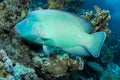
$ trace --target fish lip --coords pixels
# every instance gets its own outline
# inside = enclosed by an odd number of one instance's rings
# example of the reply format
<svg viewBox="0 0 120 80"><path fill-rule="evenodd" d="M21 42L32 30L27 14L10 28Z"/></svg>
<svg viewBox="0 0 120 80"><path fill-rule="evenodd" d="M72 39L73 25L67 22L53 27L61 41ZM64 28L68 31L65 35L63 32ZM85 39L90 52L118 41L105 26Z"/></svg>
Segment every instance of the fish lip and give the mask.
<svg viewBox="0 0 120 80"><path fill-rule="evenodd" d="M16 25L14 28L16 32L20 32L19 31L17 27Z"/></svg>
<svg viewBox="0 0 120 80"><path fill-rule="evenodd" d="M17 24L14 28L16 34L19 35L20 35L20 29L19 31Z"/></svg>

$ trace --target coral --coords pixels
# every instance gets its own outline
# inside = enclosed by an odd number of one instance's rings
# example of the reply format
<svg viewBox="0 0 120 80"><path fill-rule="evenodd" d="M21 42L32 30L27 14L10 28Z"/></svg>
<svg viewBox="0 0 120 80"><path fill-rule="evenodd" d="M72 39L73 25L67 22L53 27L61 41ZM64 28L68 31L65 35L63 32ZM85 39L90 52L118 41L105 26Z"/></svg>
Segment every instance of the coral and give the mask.
<svg viewBox="0 0 120 80"><path fill-rule="evenodd" d="M0 51L0 79L3 80L1 79L5 80L9 79L7 80L14 80L18 79L16 80L20 79L21 80L21 77L23 79L24 77L25 80L29 80L31 78L33 80L38 80L38 78L36 74L35 75L35 70L31 68L26 67L21 64L13 62L15 63L13 64L12 60L8 57L6 52L2 49Z"/></svg>
<svg viewBox="0 0 120 80"><path fill-rule="evenodd" d="M24 18L26 15L28 11L27 6L28 8L29 2L28 0L3 0L0 4L0 40L2 44L1 44L0 48L4 49L8 54L9 57L13 59L14 57L14 60L18 58L19 57L20 59L20 52L21 54L23 50L23 54L26 53L28 52L24 50L28 50L28 48L24 45L22 43L19 37L18 36L17 34L16 36L14 29L14 25ZM13 55L14 54L16 55ZM19 59L18 60L19 62Z"/></svg>
<svg viewBox="0 0 120 80"><path fill-rule="evenodd" d="M30 0L29 10L31 11L32 9L32 11L35 10L39 10L43 8L46 8L47 7L46 3L47 5L47 0Z"/></svg>
<svg viewBox="0 0 120 80"><path fill-rule="evenodd" d="M43 79L39 79L37 75L34 73L28 73L24 75L22 75L22 79L27 80L41 80Z"/></svg>
<svg viewBox="0 0 120 80"><path fill-rule="evenodd" d="M60 54L54 55L56 54L53 54L49 57L47 58L43 57L41 58L37 56L33 58L34 63L36 63L37 67L41 67L42 72L47 74L47 72L49 76L50 75L54 77L59 77L67 74L69 68L70 71L81 70L83 70L84 64L84 62L80 56L78 59L78 57L74 59L71 59L69 55L65 53L61 55Z"/></svg>
<svg viewBox="0 0 120 80"><path fill-rule="evenodd" d="M71 57L68 61L68 65L71 71L79 70L83 70L84 66L84 61L82 57L76 56L76 59L71 59Z"/></svg>
<svg viewBox="0 0 120 80"><path fill-rule="evenodd" d="M12 62L11 61L3 49L1 49L0 52L0 80L1 80L5 78L10 78L12 75L8 72L11 72L12 68Z"/></svg>
<svg viewBox="0 0 120 80"><path fill-rule="evenodd" d="M35 70L31 68L25 67L25 66L18 63L17 62L13 68L13 74L15 78L16 79L18 79L16 80L23 78L21 79L25 78L25 80L29 80L29 78L30 78L34 80L38 80L38 78L36 74L35 75ZM31 74L32 74L32 75L31 76Z"/></svg>
<svg viewBox="0 0 120 80"><path fill-rule="evenodd" d="M80 9L78 8L82 8L81 7L83 4L82 0L30 0L29 10L31 11L32 10L46 9L52 9L63 10L71 12L79 12Z"/></svg>
<svg viewBox="0 0 120 80"><path fill-rule="evenodd" d="M6 78L11 75L9 74L11 73L8 73L4 67L2 62L0 62L0 77Z"/></svg>
<svg viewBox="0 0 120 80"><path fill-rule="evenodd" d="M11 60L11 58L10 60L6 53L2 48L0 51L1 59L3 63L4 68L9 72L13 71L12 70L13 64Z"/></svg>
<svg viewBox="0 0 120 80"><path fill-rule="evenodd" d="M67 2L69 2L69 0L48 0L48 8L53 9L60 9L61 10L65 8L63 7L65 7Z"/></svg>
<svg viewBox="0 0 120 80"><path fill-rule="evenodd" d="M111 17L109 11L108 10L104 10L103 8L103 11L100 7L96 6L94 7L95 11L84 12L84 13L83 17L90 21L94 27L94 32L100 31L104 31L105 32L108 34L112 33L111 32L111 29L110 31L108 22L109 21Z"/></svg>
<svg viewBox="0 0 120 80"><path fill-rule="evenodd" d="M78 7L79 9L82 4L82 0L48 0L48 8L53 9L57 9L61 10L65 9L66 10L77 11Z"/></svg>
<svg viewBox="0 0 120 80"><path fill-rule="evenodd" d="M12 28L13 28L15 24L25 17L26 16L21 16L22 12L24 11L26 15L27 11L27 9L26 11L28 4L28 0L6 0L8 1L4 0L2 0L4 1L0 3L0 13L1 11L0 16L0 33L4 31L10 32Z"/></svg>
<svg viewBox="0 0 120 80"><path fill-rule="evenodd" d="M14 76L10 76L6 78L0 76L0 80L15 80Z"/></svg>

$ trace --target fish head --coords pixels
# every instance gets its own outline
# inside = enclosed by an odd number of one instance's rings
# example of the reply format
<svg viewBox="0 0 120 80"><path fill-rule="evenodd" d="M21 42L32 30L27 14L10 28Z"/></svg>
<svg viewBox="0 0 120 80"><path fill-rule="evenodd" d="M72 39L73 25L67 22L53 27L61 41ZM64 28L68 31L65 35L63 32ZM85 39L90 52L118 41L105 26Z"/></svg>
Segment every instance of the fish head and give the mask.
<svg viewBox="0 0 120 80"><path fill-rule="evenodd" d="M15 28L16 33L18 33L18 35L19 35L23 38L27 40L32 41L36 39L37 37L35 31L34 32L33 22L26 18L20 22L16 24L14 28Z"/></svg>

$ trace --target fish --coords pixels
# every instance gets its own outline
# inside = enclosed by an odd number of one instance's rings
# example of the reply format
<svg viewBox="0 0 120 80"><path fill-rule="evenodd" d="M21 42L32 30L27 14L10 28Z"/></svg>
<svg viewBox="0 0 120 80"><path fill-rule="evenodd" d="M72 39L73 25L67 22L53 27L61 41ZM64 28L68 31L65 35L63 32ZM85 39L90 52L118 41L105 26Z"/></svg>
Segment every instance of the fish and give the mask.
<svg viewBox="0 0 120 80"><path fill-rule="evenodd" d="M62 50L63 51L67 52L68 54L82 56L91 56L96 58L99 57L102 45L103 45L106 38L106 33L102 31L98 32L92 33L93 31L93 27L91 23L85 19L81 17L79 17L75 15L68 12L57 10L45 9L47 10L42 10L32 11L21 21L15 25L15 31L23 38L34 43L41 45L43 45L43 49L45 53L45 54L50 55L52 48L58 48Z"/></svg>

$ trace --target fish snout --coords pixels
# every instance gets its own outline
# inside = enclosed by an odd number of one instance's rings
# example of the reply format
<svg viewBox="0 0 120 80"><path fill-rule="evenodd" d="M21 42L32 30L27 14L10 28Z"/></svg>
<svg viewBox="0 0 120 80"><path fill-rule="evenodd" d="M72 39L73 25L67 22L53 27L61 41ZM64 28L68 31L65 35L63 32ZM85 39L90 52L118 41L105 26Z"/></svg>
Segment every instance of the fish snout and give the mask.
<svg viewBox="0 0 120 80"><path fill-rule="evenodd" d="M22 31L22 25L21 27L19 22L18 24L15 25L14 30L15 28L15 33L19 34L20 36Z"/></svg>
<svg viewBox="0 0 120 80"><path fill-rule="evenodd" d="M20 32L17 25L15 25L14 29L16 33L19 33Z"/></svg>
<svg viewBox="0 0 120 80"><path fill-rule="evenodd" d="M14 28L16 33L23 38L27 40L32 41L36 39L37 37L34 32L35 32L34 28L32 26L33 24L32 23L28 23L28 22L25 18L24 20L15 25L15 27Z"/></svg>

